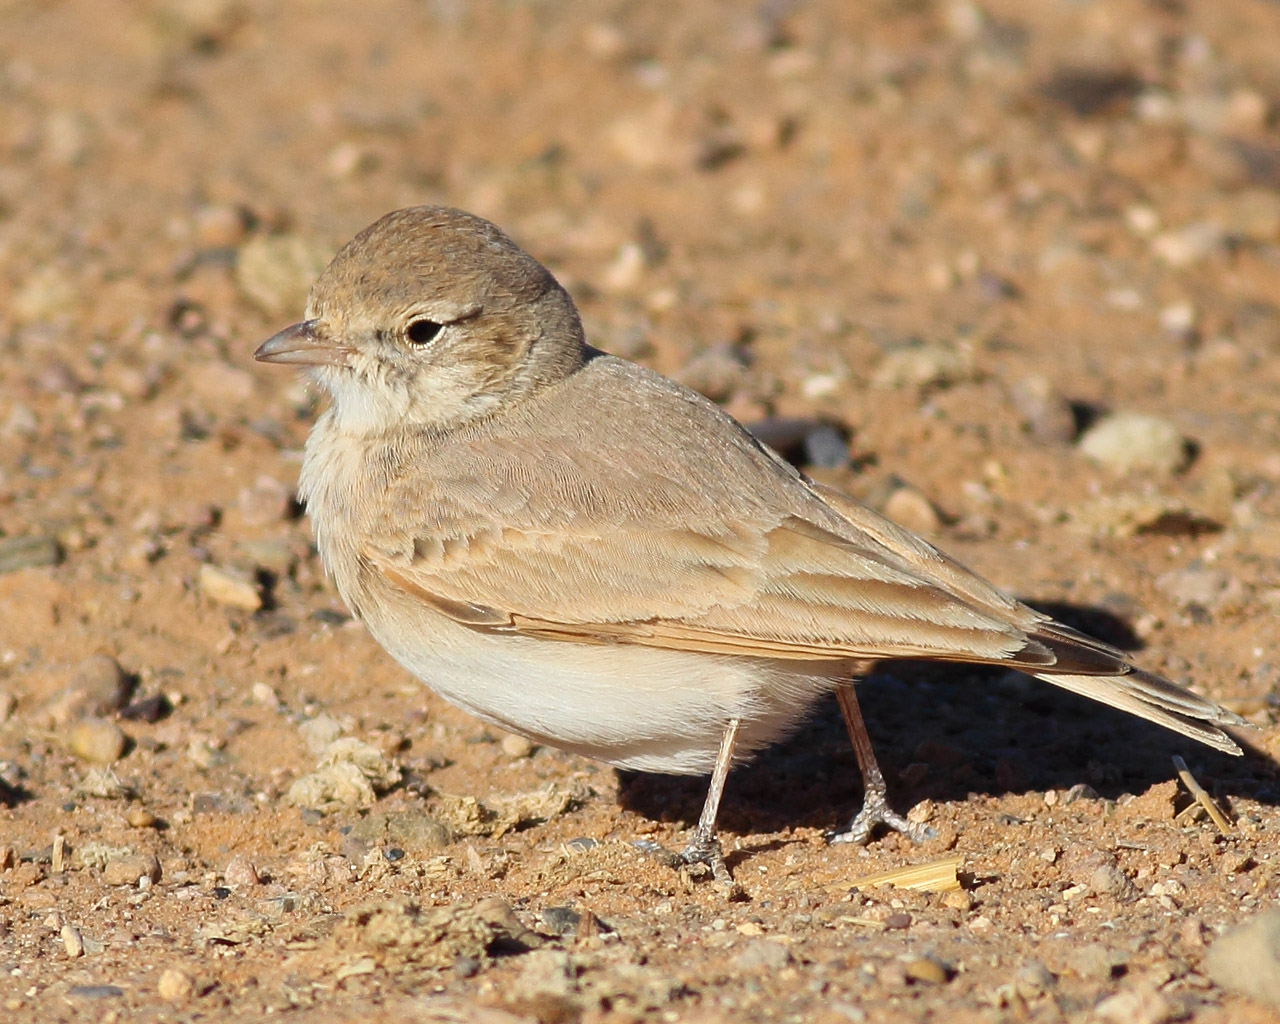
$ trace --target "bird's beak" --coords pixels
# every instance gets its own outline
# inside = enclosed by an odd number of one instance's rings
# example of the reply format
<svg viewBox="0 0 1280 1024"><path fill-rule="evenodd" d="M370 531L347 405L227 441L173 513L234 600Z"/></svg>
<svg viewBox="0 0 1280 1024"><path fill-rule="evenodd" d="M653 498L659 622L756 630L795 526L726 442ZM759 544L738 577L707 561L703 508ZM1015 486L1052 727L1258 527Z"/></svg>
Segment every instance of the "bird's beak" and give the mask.
<svg viewBox="0 0 1280 1024"><path fill-rule="evenodd" d="M324 365L345 367L352 352L350 348L335 343L318 330L319 320L307 320L292 325L280 331L259 346L254 353L254 358L259 361L309 366L320 366Z"/></svg>

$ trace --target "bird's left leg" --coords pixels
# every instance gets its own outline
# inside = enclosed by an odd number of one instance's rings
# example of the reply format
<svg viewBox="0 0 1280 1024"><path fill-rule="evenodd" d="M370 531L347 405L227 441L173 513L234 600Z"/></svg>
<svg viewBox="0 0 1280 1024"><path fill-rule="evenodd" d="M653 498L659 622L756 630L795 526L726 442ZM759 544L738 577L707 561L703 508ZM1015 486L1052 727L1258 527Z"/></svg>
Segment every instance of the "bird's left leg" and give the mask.
<svg viewBox="0 0 1280 1024"><path fill-rule="evenodd" d="M707 864L717 882L731 887L735 884L725 862L716 827L716 820L727 777L732 763L733 753L740 722L737 718L729 720L722 737L711 779L709 790L698 822L688 844L679 856L687 864Z"/></svg>

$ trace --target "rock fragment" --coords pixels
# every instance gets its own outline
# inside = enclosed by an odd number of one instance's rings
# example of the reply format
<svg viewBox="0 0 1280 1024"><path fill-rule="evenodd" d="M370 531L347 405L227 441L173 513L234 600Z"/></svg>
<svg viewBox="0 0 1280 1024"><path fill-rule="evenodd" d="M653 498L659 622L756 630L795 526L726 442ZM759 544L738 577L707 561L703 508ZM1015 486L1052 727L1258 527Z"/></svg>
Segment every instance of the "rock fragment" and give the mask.
<svg viewBox="0 0 1280 1024"><path fill-rule="evenodd" d="M285 798L291 805L323 811L334 810L343 807L368 807L375 802L377 793L393 786L402 779L400 769L376 747L352 737L345 737L334 741L326 748L315 771L298 778L290 787Z"/></svg>
<svg viewBox="0 0 1280 1024"><path fill-rule="evenodd" d="M974 375L972 356L968 351L954 346L917 340L887 349L883 354L872 376L872 384L884 389L941 387L972 379Z"/></svg>
<svg viewBox="0 0 1280 1024"><path fill-rule="evenodd" d="M1205 959L1205 968L1210 978L1222 988L1238 993L1274 1010L1280 1011L1280 910L1268 910L1227 932L1212 945Z"/></svg>
<svg viewBox="0 0 1280 1024"><path fill-rule="evenodd" d="M929 534L938 532L942 526L942 519L931 501L918 489L909 485L903 484L893 489L884 503L883 512L886 517L914 532Z"/></svg>
<svg viewBox="0 0 1280 1024"><path fill-rule="evenodd" d="M127 745L127 736L119 726L112 722L99 718L86 718L74 724L67 733L66 746L71 753L82 760L95 764L110 764L122 758Z"/></svg>
<svg viewBox="0 0 1280 1024"><path fill-rule="evenodd" d="M907 962L904 967L906 978L910 981L922 984L935 985L945 984L950 979L950 972L947 966L932 956L914 958Z"/></svg>
<svg viewBox="0 0 1280 1024"><path fill-rule="evenodd" d="M188 1001L194 993L195 983L191 976L182 970L174 968L167 968L162 973L157 984L157 994L167 1002L180 1003Z"/></svg>
<svg viewBox="0 0 1280 1024"><path fill-rule="evenodd" d="M1058 391L1047 377L1033 374L1018 381L1011 390L1010 397L1032 438L1043 444L1056 445L1070 444L1076 436L1076 418L1070 402Z"/></svg>
<svg viewBox="0 0 1280 1024"><path fill-rule="evenodd" d="M500 926L478 913L477 908L458 905L424 908L407 898L365 905L348 911L333 937L333 945L358 957L372 957L375 963L393 967L407 964L447 970L462 956L483 960L495 939L508 937Z"/></svg>
<svg viewBox="0 0 1280 1024"><path fill-rule="evenodd" d="M1186 443L1175 425L1165 418L1136 412L1118 412L1105 417L1090 428L1079 440L1079 449L1089 459L1119 474L1145 470L1161 476L1170 476L1182 468L1186 461Z"/></svg>
<svg viewBox="0 0 1280 1024"><path fill-rule="evenodd" d="M148 878L153 884L161 879L161 866L153 853L135 853L114 857L103 867L102 878L104 884L111 886L135 885L143 878Z"/></svg>
<svg viewBox="0 0 1280 1024"><path fill-rule="evenodd" d="M1095 1005L1092 1016L1096 1019L1114 1024L1164 1024L1180 1016L1167 998L1150 983L1141 983L1134 987L1126 988L1105 998Z"/></svg>
<svg viewBox="0 0 1280 1024"><path fill-rule="evenodd" d="M260 878L255 865L246 857L239 855L231 859L224 870L223 875L225 884L231 888L251 888L259 884Z"/></svg>
<svg viewBox="0 0 1280 1024"><path fill-rule="evenodd" d="M42 536L14 537L0 538L0 574L27 568L40 567L59 564L61 557L61 550L55 538Z"/></svg>
<svg viewBox="0 0 1280 1024"><path fill-rule="evenodd" d="M733 963L736 968L743 971L778 970L792 962L792 954L787 945L775 939L759 938L748 943L743 950L734 957Z"/></svg>
<svg viewBox="0 0 1280 1024"><path fill-rule="evenodd" d="M115 658L105 654L94 654L80 661L72 670L69 681L70 688L82 694L85 710L94 715L108 715L127 705L133 689L133 679L120 665Z"/></svg>
<svg viewBox="0 0 1280 1024"><path fill-rule="evenodd" d="M1184 608L1198 607L1207 611L1218 611L1241 607L1246 602L1246 588L1239 578L1222 569L1193 565L1183 569L1161 574L1156 580L1156 586L1167 596Z"/></svg>
<svg viewBox="0 0 1280 1024"><path fill-rule="evenodd" d="M236 266L236 281L246 296L266 313L272 316L296 313L302 309L312 283L324 269L331 255L329 251L301 237L285 235L253 237L240 248Z"/></svg>
<svg viewBox="0 0 1280 1024"><path fill-rule="evenodd" d="M525 737L515 734L507 734L502 739L500 744L504 754L514 760L527 758L533 753L535 746L532 741Z"/></svg>
<svg viewBox="0 0 1280 1024"><path fill-rule="evenodd" d="M85 946L83 938L79 930L70 924L62 925L60 935L67 957L74 959L83 956L85 951Z"/></svg>
<svg viewBox="0 0 1280 1024"><path fill-rule="evenodd" d="M218 604L233 608L251 612L259 610L263 603L258 587L239 576L210 564L200 566L198 581L201 591L211 600Z"/></svg>

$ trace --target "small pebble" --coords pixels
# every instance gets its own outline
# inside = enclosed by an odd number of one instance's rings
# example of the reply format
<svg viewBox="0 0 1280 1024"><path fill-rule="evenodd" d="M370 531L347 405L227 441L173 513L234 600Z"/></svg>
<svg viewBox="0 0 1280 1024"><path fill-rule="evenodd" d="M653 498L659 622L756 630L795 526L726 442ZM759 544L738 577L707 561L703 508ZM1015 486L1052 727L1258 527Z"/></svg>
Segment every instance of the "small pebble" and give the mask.
<svg viewBox="0 0 1280 1024"><path fill-rule="evenodd" d="M130 702L119 710L119 716L124 720L154 723L165 717L172 709L173 705L165 695L153 695L153 696Z"/></svg>
<svg viewBox="0 0 1280 1024"><path fill-rule="evenodd" d="M243 207L226 204L204 206L195 214L195 231L197 243L204 248L233 248L243 241L251 224L252 218Z"/></svg>
<svg viewBox="0 0 1280 1024"><path fill-rule="evenodd" d="M1023 962L1014 973L1013 980L1014 989L1023 999L1030 1000L1036 998L1052 988L1056 983L1055 975L1038 959L1030 959Z"/></svg>
<svg viewBox="0 0 1280 1024"><path fill-rule="evenodd" d="M124 988L113 985L77 985L70 987L67 991L68 997L92 1000L116 998L122 998L125 994Z"/></svg>
<svg viewBox="0 0 1280 1024"><path fill-rule="evenodd" d="M17 703L16 697L8 691L0 691L0 725L8 721L16 709Z"/></svg>
<svg viewBox="0 0 1280 1024"><path fill-rule="evenodd" d="M330 716L322 713L299 724L298 729L309 750L316 754L321 754L335 741L343 734L343 727L339 722Z"/></svg>
<svg viewBox="0 0 1280 1024"><path fill-rule="evenodd" d="M806 464L819 468L834 469L843 467L850 462L848 442L838 429L828 424L819 424L807 433L804 438L804 452Z"/></svg>
<svg viewBox="0 0 1280 1024"><path fill-rule="evenodd" d="M150 828L155 826L157 821L156 817L152 812L141 806L136 804L129 807L125 813L126 824L134 828Z"/></svg>
<svg viewBox="0 0 1280 1024"><path fill-rule="evenodd" d="M255 585L229 572L209 564L200 566L199 577L199 587L206 597L218 604L251 612L260 609L263 602L258 589Z"/></svg>
<svg viewBox="0 0 1280 1024"><path fill-rule="evenodd" d="M1091 1018L1111 1024L1164 1024L1181 1016L1167 998L1147 981L1132 988L1126 988L1101 1000L1093 1008Z"/></svg>
<svg viewBox="0 0 1280 1024"><path fill-rule="evenodd" d="M188 740L185 755L197 769L206 770L218 766L226 762L226 758L210 739L206 736L197 734Z"/></svg>
<svg viewBox="0 0 1280 1024"><path fill-rule="evenodd" d="M570 907L564 906L554 906L544 908L539 915L542 923L550 933L557 935L563 935L572 933L576 931L581 921L581 915Z"/></svg>
<svg viewBox="0 0 1280 1024"><path fill-rule="evenodd" d="M1176 338L1185 339L1192 339L1196 332L1198 316L1195 308L1190 302L1180 302L1164 307L1159 314L1160 326L1164 332Z"/></svg>
<svg viewBox="0 0 1280 1024"><path fill-rule="evenodd" d="M477 918L495 927L499 932L516 941L531 948L538 946L540 941L536 934L524 925L508 902L500 897L488 897L479 901L473 909Z"/></svg>
<svg viewBox="0 0 1280 1024"><path fill-rule="evenodd" d="M1253 858L1247 850L1239 849L1231 849L1224 851L1218 863L1218 871L1224 875L1233 875L1248 870L1253 864Z"/></svg>
<svg viewBox="0 0 1280 1024"><path fill-rule="evenodd" d="M1089 889L1098 894L1110 895L1120 899L1133 895L1135 891L1133 884L1125 873L1116 864L1102 864L1095 868L1091 873L1088 880Z"/></svg>
<svg viewBox="0 0 1280 1024"><path fill-rule="evenodd" d="M61 926L60 936L67 956L74 959L83 956L85 951L85 946L83 938L79 930L70 924Z"/></svg>
<svg viewBox="0 0 1280 1024"><path fill-rule="evenodd" d="M445 823L427 814L415 810L391 814L387 816L386 830L387 838L412 852L420 854L442 848L451 844L454 839L453 833Z"/></svg>
<svg viewBox="0 0 1280 1024"><path fill-rule="evenodd" d="M51 264L46 264L28 275L11 295L6 312L19 324L32 324L65 316L77 306L80 291L75 280L59 267Z"/></svg>
<svg viewBox="0 0 1280 1024"><path fill-rule="evenodd" d="M378 153L367 146L351 141L346 141L338 144L330 153L327 160L327 167L329 175L336 180L349 179L376 169L380 161Z"/></svg>
<svg viewBox="0 0 1280 1024"><path fill-rule="evenodd" d="M49 537L32 536L0 538L0 573L6 573L28 568L56 565L61 559L61 551L56 540Z"/></svg>
<svg viewBox="0 0 1280 1024"><path fill-rule="evenodd" d="M872 383L877 387L891 389L914 386L919 388L944 386L972 379L974 372L972 358L967 351L949 345L915 342L888 349L882 356L872 376Z"/></svg>
<svg viewBox="0 0 1280 1024"><path fill-rule="evenodd" d="M1199 949L1204 947L1206 930L1204 922L1198 918L1189 918L1183 921L1179 929L1179 937L1184 944L1193 949Z"/></svg>
<svg viewBox="0 0 1280 1024"><path fill-rule="evenodd" d="M677 375L680 382L716 402L725 402L743 385L747 371L747 365L741 353L731 346L721 345L709 349L699 354L683 367Z"/></svg>
<svg viewBox="0 0 1280 1024"><path fill-rule="evenodd" d="M193 978L182 970L167 967L162 973L157 984L157 994L167 1002L179 1003L188 1001L194 993L195 985Z"/></svg>
<svg viewBox="0 0 1280 1024"><path fill-rule="evenodd" d="M774 939L761 939L752 940L733 959L733 963L736 968L743 971L776 970L787 966L792 960L792 954L788 946Z"/></svg>
<svg viewBox="0 0 1280 1024"><path fill-rule="evenodd" d="M925 984L945 984L949 979L950 973L947 967L932 957L920 957L907 962L904 968L907 979Z"/></svg>
<svg viewBox="0 0 1280 1024"><path fill-rule="evenodd" d="M297 564L298 556L292 545L287 540L271 538L245 539L237 544L237 556L244 562L279 577L290 574Z"/></svg>
<svg viewBox="0 0 1280 1024"><path fill-rule="evenodd" d="M514 760L526 758L532 754L535 748L534 743L525 737L515 734L507 734L501 741L502 752Z"/></svg>
<svg viewBox="0 0 1280 1024"><path fill-rule="evenodd" d="M75 723L68 732L66 739L67 749L74 755L85 761L96 764L110 764L120 759L127 747L127 736L119 726L112 722L98 718L88 718Z"/></svg>
<svg viewBox="0 0 1280 1024"><path fill-rule="evenodd" d="M128 702L133 690L133 680L123 669L115 658L105 654L94 654L80 661L73 669L69 678L69 687L83 692L86 709L93 715L106 715L118 710Z"/></svg>
<svg viewBox="0 0 1280 1024"><path fill-rule="evenodd" d="M941 518L933 505L921 491L908 485L903 485L894 489L885 501L882 510L886 517L914 532L930 534L938 532L942 526Z"/></svg>
<svg viewBox="0 0 1280 1024"><path fill-rule="evenodd" d="M0 425L0 437L17 437L32 438L38 433L40 421L33 410L29 407L21 403L15 403L10 408L9 414Z"/></svg>
<svg viewBox="0 0 1280 1024"><path fill-rule="evenodd" d="M1186 459L1186 444L1176 425L1161 417L1133 412L1120 412L1105 417L1085 432L1077 444L1081 452L1095 462L1116 472L1149 471L1164 476L1172 475L1184 466Z"/></svg>
<svg viewBox="0 0 1280 1024"><path fill-rule="evenodd" d="M1214 982L1223 988L1246 996L1276 1011L1280 1011L1280 910L1265 911L1226 933L1211 946L1205 958L1205 969Z"/></svg>
<svg viewBox="0 0 1280 1024"><path fill-rule="evenodd" d="M1070 444L1076 436L1076 420L1071 404L1054 386L1048 378L1040 375L1034 375L1021 379L1013 387L1009 396L1032 437L1041 444L1060 445Z"/></svg>
<svg viewBox="0 0 1280 1024"><path fill-rule="evenodd" d="M945 906L962 911L967 911L973 908L973 897L968 891L962 889L949 891L942 896L942 901Z"/></svg>
<svg viewBox="0 0 1280 1024"><path fill-rule="evenodd" d="M1186 267L1198 262L1222 249L1226 239L1222 226L1211 221L1201 221L1183 227L1162 232L1152 239L1152 249L1156 256L1172 267Z"/></svg>
<svg viewBox="0 0 1280 1024"><path fill-rule="evenodd" d="M104 884L111 886L135 885L143 878L148 878L152 883L159 882L161 875L160 865L154 854L148 853L123 855L109 860L103 869L102 878Z"/></svg>
<svg viewBox="0 0 1280 1024"><path fill-rule="evenodd" d="M248 525L269 525L285 518L291 513L293 506L292 492L277 479L268 475L259 475L252 486L240 489L236 505L241 518Z"/></svg>
<svg viewBox="0 0 1280 1024"><path fill-rule="evenodd" d="M255 866L248 858L239 855L232 858L228 863L223 874L226 885L232 888L250 888L260 883L260 878Z"/></svg>
<svg viewBox="0 0 1280 1024"><path fill-rule="evenodd" d="M1185 569L1173 571L1159 575L1155 581L1157 588L1183 608L1197 606L1210 611L1243 605L1246 597L1244 584L1236 577L1224 570L1193 565Z"/></svg>
<svg viewBox="0 0 1280 1024"><path fill-rule="evenodd" d="M283 235L252 237L240 248L235 270L237 284L248 298L271 316L278 316L303 308L311 284L326 266L332 253L300 237Z"/></svg>
<svg viewBox="0 0 1280 1024"><path fill-rule="evenodd" d="M1081 978L1092 981L1103 981L1109 979L1118 965L1123 963L1123 959L1100 943L1093 942L1077 946L1068 952L1067 959L1070 970Z"/></svg>

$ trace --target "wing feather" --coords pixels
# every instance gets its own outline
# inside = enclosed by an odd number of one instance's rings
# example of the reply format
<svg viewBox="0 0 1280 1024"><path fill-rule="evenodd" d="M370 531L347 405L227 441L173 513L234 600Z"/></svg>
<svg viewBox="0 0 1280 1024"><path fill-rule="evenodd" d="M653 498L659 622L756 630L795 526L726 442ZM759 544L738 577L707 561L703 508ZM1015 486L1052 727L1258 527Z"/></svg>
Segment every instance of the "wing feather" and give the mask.
<svg viewBox="0 0 1280 1024"><path fill-rule="evenodd" d="M500 542L429 544L419 540L397 553L383 547L365 554L387 579L459 622L475 627L571 640L621 642L759 656L827 660L914 657L1049 664L1053 657L1017 627L905 570L873 548L864 549L811 523L788 517L784 522L757 533L619 529L609 533L560 531L542 534L503 529Z"/></svg>

